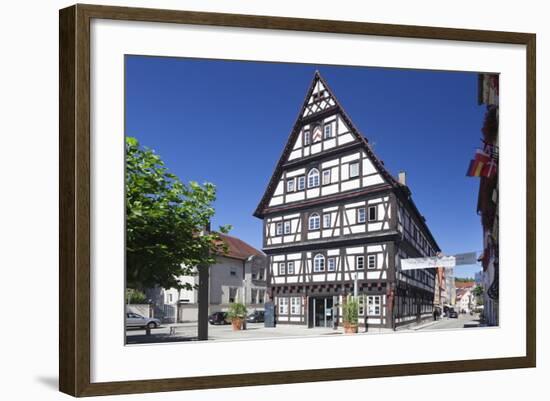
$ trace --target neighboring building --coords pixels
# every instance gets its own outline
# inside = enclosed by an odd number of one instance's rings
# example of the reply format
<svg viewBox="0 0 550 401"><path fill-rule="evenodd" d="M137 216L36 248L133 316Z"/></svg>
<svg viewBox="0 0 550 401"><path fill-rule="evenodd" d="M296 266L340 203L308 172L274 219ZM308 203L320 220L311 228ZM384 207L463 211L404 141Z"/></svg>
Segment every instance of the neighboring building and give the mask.
<svg viewBox="0 0 550 401"><path fill-rule="evenodd" d="M364 325L389 328L415 322L431 316L433 308L435 277L435 269L400 271L400 259L404 258L436 255L440 250L425 221L413 202L403 172L395 180L374 153L366 138L356 128L322 78L317 71L309 89L296 122L263 196L254 214L263 221L264 252L268 255L270 299L276 303L276 318L279 323L303 324L309 327L330 325L342 322L342 304L345 296L354 294L356 287L361 302L359 323Z"/></svg>
<svg viewBox="0 0 550 401"><path fill-rule="evenodd" d="M434 306L437 306L441 308L441 310L446 311L447 304L446 269L439 266L436 270L436 277L434 285Z"/></svg>
<svg viewBox="0 0 550 401"><path fill-rule="evenodd" d="M487 109L482 129L484 148L491 156L491 160L496 172L481 177L478 198L477 210L481 217L483 236L483 253L480 259L483 267L484 309L483 314L485 323L496 327L499 323L499 210L498 206L499 192L498 165L498 137L499 115L499 74L479 74L478 92L478 103L486 105Z"/></svg>
<svg viewBox="0 0 550 401"><path fill-rule="evenodd" d="M238 238L224 234L218 233L227 246L227 252L216 257L217 263L210 266L209 297L210 312L226 310L231 302L244 302L249 310L262 309L265 301L266 287L266 255ZM148 290L147 295L152 299L155 309L155 316L161 316L164 321L173 322L175 317L178 316L178 321L195 321L198 317L197 312L198 290L157 289ZM191 276L183 276L179 278L182 283L188 283L196 287L198 283L198 274Z"/></svg>
<svg viewBox="0 0 550 401"><path fill-rule="evenodd" d="M474 310L477 305L476 298L473 293L475 286L475 282L457 282L456 295L456 307L458 312L464 311L468 313L473 310Z"/></svg>
<svg viewBox="0 0 550 401"><path fill-rule="evenodd" d="M446 296L448 305L453 306L456 304L456 291L455 284L454 269L452 268L446 268L445 270Z"/></svg>

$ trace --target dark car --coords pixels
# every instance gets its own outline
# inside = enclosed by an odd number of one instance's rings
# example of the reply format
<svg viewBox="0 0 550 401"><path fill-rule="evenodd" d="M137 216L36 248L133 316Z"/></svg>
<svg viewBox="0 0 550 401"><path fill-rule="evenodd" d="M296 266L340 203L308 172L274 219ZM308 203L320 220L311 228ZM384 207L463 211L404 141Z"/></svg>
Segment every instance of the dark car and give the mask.
<svg viewBox="0 0 550 401"><path fill-rule="evenodd" d="M458 313L453 309L449 309L449 318L458 318Z"/></svg>
<svg viewBox="0 0 550 401"><path fill-rule="evenodd" d="M247 322L252 323L263 323L265 320L264 315L265 315L263 310L258 310L253 312L247 316Z"/></svg>
<svg viewBox="0 0 550 401"><path fill-rule="evenodd" d="M227 314L226 312L213 312L208 318L209 323L213 325L223 325L228 324L230 323L228 319Z"/></svg>

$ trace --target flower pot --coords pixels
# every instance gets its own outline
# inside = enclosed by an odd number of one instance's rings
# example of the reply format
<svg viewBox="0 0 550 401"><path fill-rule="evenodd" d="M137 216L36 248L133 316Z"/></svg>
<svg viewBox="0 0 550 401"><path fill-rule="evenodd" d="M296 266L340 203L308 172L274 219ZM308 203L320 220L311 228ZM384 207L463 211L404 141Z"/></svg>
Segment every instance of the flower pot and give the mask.
<svg viewBox="0 0 550 401"><path fill-rule="evenodd" d="M353 334L358 333L358 325L356 324L345 324L344 327L344 333L347 334Z"/></svg>
<svg viewBox="0 0 550 401"><path fill-rule="evenodd" d="M241 330L242 330L243 322L244 319L240 318L233 318L232 321L232 328L234 331Z"/></svg>

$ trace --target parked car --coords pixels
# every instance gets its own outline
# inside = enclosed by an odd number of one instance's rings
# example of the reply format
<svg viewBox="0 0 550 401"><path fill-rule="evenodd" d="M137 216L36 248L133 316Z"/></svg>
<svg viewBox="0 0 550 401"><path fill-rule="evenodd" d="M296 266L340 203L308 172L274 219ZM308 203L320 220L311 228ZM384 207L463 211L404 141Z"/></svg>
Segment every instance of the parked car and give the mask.
<svg viewBox="0 0 550 401"><path fill-rule="evenodd" d="M226 312L213 312L208 318L209 323L213 325L223 325L232 323L229 320Z"/></svg>
<svg viewBox="0 0 550 401"><path fill-rule="evenodd" d="M247 316L247 322L252 323L263 323L265 320L265 315L263 310L256 310Z"/></svg>
<svg viewBox="0 0 550 401"><path fill-rule="evenodd" d="M144 317L136 313L130 312L126 312L126 327L140 327L152 329L160 326L161 322L159 319L154 318L150 318Z"/></svg>
<svg viewBox="0 0 550 401"><path fill-rule="evenodd" d="M449 318L458 318L458 313L453 309L449 309Z"/></svg>

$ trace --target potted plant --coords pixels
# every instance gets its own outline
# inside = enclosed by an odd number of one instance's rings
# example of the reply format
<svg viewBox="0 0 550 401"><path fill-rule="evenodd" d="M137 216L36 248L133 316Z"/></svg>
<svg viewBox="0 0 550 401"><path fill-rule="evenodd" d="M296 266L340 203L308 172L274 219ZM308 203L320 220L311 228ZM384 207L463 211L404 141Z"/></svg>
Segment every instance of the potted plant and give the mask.
<svg viewBox="0 0 550 401"><path fill-rule="evenodd" d="M243 324L246 318L247 312L246 306L241 303L231 303L227 315L229 319L232 323L233 330L242 330Z"/></svg>
<svg viewBox="0 0 550 401"><path fill-rule="evenodd" d="M358 318L359 302L355 297L349 296L346 301L343 305L343 313L344 333L347 334L358 333Z"/></svg>

